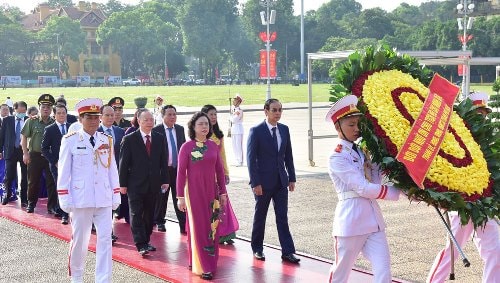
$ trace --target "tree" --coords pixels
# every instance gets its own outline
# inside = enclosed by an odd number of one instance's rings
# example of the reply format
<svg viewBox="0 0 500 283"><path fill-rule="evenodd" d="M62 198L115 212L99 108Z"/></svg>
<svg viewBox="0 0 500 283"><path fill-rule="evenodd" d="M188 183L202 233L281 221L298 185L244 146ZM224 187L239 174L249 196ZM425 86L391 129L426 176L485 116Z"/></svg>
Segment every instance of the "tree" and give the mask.
<svg viewBox="0 0 500 283"><path fill-rule="evenodd" d="M72 7L73 5L72 0L48 0L47 2L48 4L51 8L64 7Z"/></svg>
<svg viewBox="0 0 500 283"><path fill-rule="evenodd" d="M105 4L98 4L100 9L108 16L112 14L112 13L126 11L132 10L134 8L129 5L122 4L120 1L114 0L107 0L109 1Z"/></svg>
<svg viewBox="0 0 500 283"><path fill-rule="evenodd" d="M345 17L343 21L349 25L344 27L347 32L353 36L357 38L371 38L382 39L385 35L394 35L394 28L388 15L385 11L379 8L373 8L364 10L356 17Z"/></svg>
<svg viewBox="0 0 500 283"><path fill-rule="evenodd" d="M238 0L213 0L209 1L203 0L186 0L184 4L179 11L178 20L182 29L182 33L184 45L183 48L185 53L199 58L199 73L204 78L208 77L212 83L215 79L215 68L225 50L229 49L227 45L229 33L229 27L233 25L236 19ZM204 62L206 65L206 70L204 67Z"/></svg>
<svg viewBox="0 0 500 283"><path fill-rule="evenodd" d="M44 42L47 49L44 51L48 54L52 55L52 58L58 54L57 50L60 48L59 50L61 66L62 70L60 71L66 73L66 77L70 76L69 72L68 59L75 61L79 61L79 54L87 50L86 39L86 35L80 27L79 21L74 21L67 17L62 17L52 16L47 22L45 28L37 34L40 41ZM59 47L57 44L59 41Z"/></svg>

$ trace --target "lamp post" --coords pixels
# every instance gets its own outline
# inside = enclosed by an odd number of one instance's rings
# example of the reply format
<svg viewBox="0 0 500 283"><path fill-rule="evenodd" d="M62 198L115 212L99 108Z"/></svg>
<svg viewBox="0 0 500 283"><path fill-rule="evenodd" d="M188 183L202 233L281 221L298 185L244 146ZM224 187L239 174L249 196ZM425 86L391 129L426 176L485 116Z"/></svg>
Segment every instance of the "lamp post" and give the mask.
<svg viewBox="0 0 500 283"><path fill-rule="evenodd" d="M61 66L60 51L59 38L59 34L56 34L57 51L58 61L58 72L59 84L61 81Z"/></svg>
<svg viewBox="0 0 500 283"><path fill-rule="evenodd" d="M467 34L467 30L472 28L474 18L467 15L470 13L472 13L475 7L474 3L470 0L462 0L462 3L457 4L456 8L458 14L463 14L463 18L457 18L457 21L459 30L463 30L463 35L459 36L461 40L462 44L462 51L467 51L467 42L473 37ZM468 95L469 84L470 78L470 72L469 65L464 65L462 73L462 96L464 100Z"/></svg>
<svg viewBox="0 0 500 283"><path fill-rule="evenodd" d="M271 99L270 65L270 41L271 43L270 36L270 24L275 24L275 20L276 10L270 10L270 7L276 3L276 0L260 0L260 5L266 8L266 12L262 11L260 13L262 25L266 25L266 64L267 82L267 86L266 99Z"/></svg>

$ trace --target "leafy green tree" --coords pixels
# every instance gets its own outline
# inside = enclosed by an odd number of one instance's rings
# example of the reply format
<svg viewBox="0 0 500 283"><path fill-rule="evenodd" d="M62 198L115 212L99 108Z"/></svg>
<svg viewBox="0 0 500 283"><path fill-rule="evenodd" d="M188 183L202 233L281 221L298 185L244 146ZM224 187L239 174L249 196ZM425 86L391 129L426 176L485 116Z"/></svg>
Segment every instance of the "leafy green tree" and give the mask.
<svg viewBox="0 0 500 283"><path fill-rule="evenodd" d="M86 35L81 29L79 21L72 20L68 17L61 17L53 16L48 20L44 29L37 34L40 41L44 42L47 48L45 52L54 58L57 54L58 47L60 50L60 58L58 58L61 63L62 72L66 73L66 77L70 76L69 72L68 59L75 61L79 61L79 54L87 50L86 39ZM59 41L59 47L57 44Z"/></svg>
<svg viewBox="0 0 500 283"><path fill-rule="evenodd" d="M116 12L128 11L133 9L133 7L129 5L124 4L117 0L107 0L109 1L104 4L98 4L100 9L108 16Z"/></svg>
<svg viewBox="0 0 500 283"><path fill-rule="evenodd" d="M69 7L73 6L72 0L48 0L47 3L48 3L50 7L54 8L59 7Z"/></svg>
<svg viewBox="0 0 500 283"><path fill-rule="evenodd" d="M394 31L394 28L388 15L385 11L379 8L373 8L364 10L356 17L346 17L345 22L349 23L349 26L344 28L357 38L372 38L381 39L387 35L393 35Z"/></svg>

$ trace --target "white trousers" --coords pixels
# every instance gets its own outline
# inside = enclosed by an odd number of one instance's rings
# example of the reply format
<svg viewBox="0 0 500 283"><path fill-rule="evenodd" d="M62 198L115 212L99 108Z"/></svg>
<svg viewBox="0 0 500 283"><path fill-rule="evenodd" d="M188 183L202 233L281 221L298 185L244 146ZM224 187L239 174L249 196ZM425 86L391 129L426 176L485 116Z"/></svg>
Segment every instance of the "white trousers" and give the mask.
<svg viewBox="0 0 500 283"><path fill-rule="evenodd" d="M473 240L484 263L482 283L500 283L500 237L497 223L493 220L489 220L484 228L480 227L477 230ZM446 246L437 256L430 271L426 282L432 283L443 282L448 279L451 269L451 249L448 240ZM464 226L460 225L460 217L456 214L450 214L450 227L458 243L462 248L474 233L474 228L471 222ZM461 257L454 245L454 261Z"/></svg>
<svg viewBox="0 0 500 283"><path fill-rule="evenodd" d="M71 277L72 282L83 282L83 278L85 265L85 259L88 252L88 246L93 222L95 226L97 238L96 251L96 263L95 282L104 283L112 282L112 244L111 240L112 228L112 211L111 207L103 207L101 208L74 208L70 214L72 231L72 239L70 243L69 274Z"/></svg>
<svg viewBox="0 0 500 283"><path fill-rule="evenodd" d="M231 136L232 140L233 154L234 152L235 161L237 165L242 165L243 163L243 134L232 134Z"/></svg>
<svg viewBox="0 0 500 283"><path fill-rule="evenodd" d="M392 277L390 267L390 259L389 248L385 231L381 231L374 233L356 236L346 237L335 237L335 261L330 270L329 283L344 283L349 282L349 276L359 253L361 252L366 259L371 263L373 271L375 283L388 283L392 282Z"/></svg>

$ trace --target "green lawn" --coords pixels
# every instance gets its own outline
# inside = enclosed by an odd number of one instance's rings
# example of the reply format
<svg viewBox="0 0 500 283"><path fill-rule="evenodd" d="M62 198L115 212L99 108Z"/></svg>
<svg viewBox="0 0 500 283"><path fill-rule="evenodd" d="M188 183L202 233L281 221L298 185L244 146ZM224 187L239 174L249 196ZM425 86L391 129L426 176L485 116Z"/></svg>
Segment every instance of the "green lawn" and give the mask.
<svg viewBox="0 0 500 283"><path fill-rule="evenodd" d="M263 104L266 96L266 85L225 85L221 86L146 86L136 87L132 86L124 87L73 87L63 88L59 87L49 88L8 88L5 90L0 90L0 101L4 101L7 96L10 96L13 101L25 100L29 105L36 105L39 95L43 93L50 93L56 98L63 93L71 110L76 102L84 98L95 97L100 97L106 104L112 97L119 96L125 99L125 108L135 108L133 98L137 96L144 96L148 97L148 107L152 107L154 97L159 94L163 96L166 103L178 106L201 106L205 104L212 104L217 106L228 105L228 98L233 97L235 93L239 93L245 98L245 104ZM273 84L271 87L271 94L273 98L279 98L283 103L294 102L308 102L308 89L306 83L299 86L293 86L289 84ZM313 102L328 102L330 84L313 84ZM492 94L491 85L472 85L470 90L483 91Z"/></svg>
<svg viewBox="0 0 500 283"><path fill-rule="evenodd" d="M72 87L64 88L60 87L48 88L8 88L5 90L0 90L0 100L10 96L13 101L24 100L30 105L36 105L39 95L43 93L50 93L56 98L63 93L71 108L78 101L84 98L93 97L100 97L106 104L112 97L119 96L125 100L125 108L135 108L133 98L137 96L144 96L148 97L148 107L152 107L153 100L157 94L162 95L164 99L164 103L173 104L177 106L201 106L205 104L222 105L228 105L228 99L238 93L242 95L246 104L263 104L266 97L266 85L224 85L220 86L145 86L137 87L133 86L123 87ZM271 87L271 96L280 100L285 103L290 102L308 102L308 88L306 84L298 86L293 86L289 84L273 84ZM313 84L313 101L317 102L328 101L330 84Z"/></svg>

